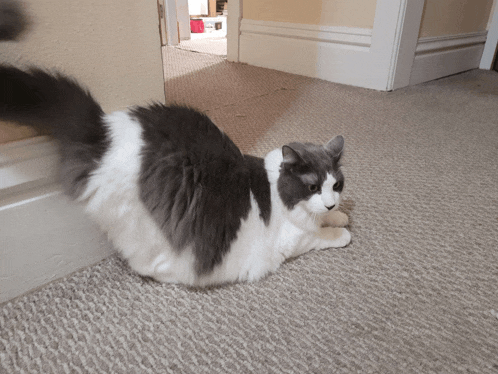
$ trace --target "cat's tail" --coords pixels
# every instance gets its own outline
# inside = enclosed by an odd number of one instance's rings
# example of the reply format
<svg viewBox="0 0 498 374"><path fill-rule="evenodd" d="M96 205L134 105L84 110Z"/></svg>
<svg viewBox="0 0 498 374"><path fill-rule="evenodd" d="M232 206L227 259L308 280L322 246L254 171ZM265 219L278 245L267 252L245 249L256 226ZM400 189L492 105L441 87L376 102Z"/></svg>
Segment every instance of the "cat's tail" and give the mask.
<svg viewBox="0 0 498 374"><path fill-rule="evenodd" d="M88 91L84 89L74 80L58 73L52 74L37 68L24 71L14 67L0 65L0 119L30 125L43 130L49 130L55 137L63 142L93 143L101 137L105 137L102 121L104 113L101 107L93 98Z"/></svg>
<svg viewBox="0 0 498 374"><path fill-rule="evenodd" d="M0 41L10 41L18 39L25 32L29 25L28 19L22 6L17 0L0 0Z"/></svg>
<svg viewBox="0 0 498 374"><path fill-rule="evenodd" d="M61 179L66 190L72 197L77 197L86 183L90 174L97 166L109 144L109 138L105 123L105 115L101 107L93 98L88 91L81 87L75 80L58 73L52 74L37 68L24 71L14 67L0 65L0 120L14 121L41 129L49 130L59 142L61 154Z"/></svg>

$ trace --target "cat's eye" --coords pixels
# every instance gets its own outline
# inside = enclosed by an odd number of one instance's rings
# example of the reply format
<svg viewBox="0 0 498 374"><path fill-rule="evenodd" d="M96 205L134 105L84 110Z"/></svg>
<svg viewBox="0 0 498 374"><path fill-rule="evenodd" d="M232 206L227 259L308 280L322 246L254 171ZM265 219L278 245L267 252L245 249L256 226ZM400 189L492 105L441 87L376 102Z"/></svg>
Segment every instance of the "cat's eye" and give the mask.
<svg viewBox="0 0 498 374"><path fill-rule="evenodd" d="M319 190L319 186L317 185L309 185L308 187L311 192L313 192L313 193L318 191Z"/></svg>
<svg viewBox="0 0 498 374"><path fill-rule="evenodd" d="M343 184L345 184L341 181L336 182L333 186L333 190L336 191L341 191L343 188Z"/></svg>

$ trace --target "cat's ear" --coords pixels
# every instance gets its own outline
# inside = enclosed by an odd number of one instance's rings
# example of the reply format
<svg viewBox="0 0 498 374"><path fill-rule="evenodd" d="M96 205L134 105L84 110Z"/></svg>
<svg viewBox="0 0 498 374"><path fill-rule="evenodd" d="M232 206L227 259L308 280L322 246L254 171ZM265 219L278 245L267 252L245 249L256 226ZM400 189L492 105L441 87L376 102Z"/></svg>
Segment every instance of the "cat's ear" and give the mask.
<svg viewBox="0 0 498 374"><path fill-rule="evenodd" d="M328 142L324 145L325 149L335 158L340 158L343 152L344 148L344 140L343 136L340 135L335 137Z"/></svg>
<svg viewBox="0 0 498 374"><path fill-rule="evenodd" d="M291 164L296 164L302 162L302 159L300 155L293 149L289 146L285 145L282 148L283 162L290 165Z"/></svg>

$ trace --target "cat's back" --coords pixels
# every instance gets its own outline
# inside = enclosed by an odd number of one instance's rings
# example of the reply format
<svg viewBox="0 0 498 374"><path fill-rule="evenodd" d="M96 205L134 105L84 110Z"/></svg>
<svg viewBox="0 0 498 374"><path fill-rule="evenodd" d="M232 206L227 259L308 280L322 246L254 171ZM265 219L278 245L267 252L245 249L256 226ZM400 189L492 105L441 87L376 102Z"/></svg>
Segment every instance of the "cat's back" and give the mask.
<svg viewBox="0 0 498 374"><path fill-rule="evenodd" d="M196 279L210 279L216 266L221 264L228 253L227 264L236 264L249 257L247 245L254 236L262 236L270 222L271 208L270 186L263 159L242 154L235 144L205 115L190 108L157 104L147 108L139 108L106 116L106 122L111 138L109 150L90 184L94 187L85 195L90 197L88 208L108 232L134 269L142 274L158 278L192 283ZM225 274L221 266L220 275L235 279L237 267ZM177 266L185 263L182 256L186 256L193 272Z"/></svg>
<svg viewBox="0 0 498 374"><path fill-rule="evenodd" d="M172 245L179 250L186 248L192 248L196 261L196 270L199 274L208 272L219 263L237 235L242 219L246 218L250 211L251 171L238 147L205 115L191 108L179 106L166 106L158 104L147 108L133 110L131 114L142 126L142 135L141 170L138 182L140 198Z"/></svg>
<svg viewBox="0 0 498 374"><path fill-rule="evenodd" d="M189 159L194 164L204 162L210 162L216 159L222 159L229 162L242 162L243 157L236 145L204 114L194 109L184 106L155 104L146 108L136 108L131 113L141 125L143 129L142 137L145 144L144 155L151 153L156 155L167 156L178 154Z"/></svg>

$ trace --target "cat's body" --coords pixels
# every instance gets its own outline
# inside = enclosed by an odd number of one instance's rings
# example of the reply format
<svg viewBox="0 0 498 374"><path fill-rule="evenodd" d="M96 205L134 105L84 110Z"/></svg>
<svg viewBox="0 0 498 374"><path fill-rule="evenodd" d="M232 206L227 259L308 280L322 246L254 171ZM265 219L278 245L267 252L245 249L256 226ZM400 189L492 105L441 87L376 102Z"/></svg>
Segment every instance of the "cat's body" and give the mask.
<svg viewBox="0 0 498 374"><path fill-rule="evenodd" d="M344 180L339 164L343 149L343 137L336 137L324 146L296 143L272 151L263 159L242 154L232 141L204 115L190 108L157 104L144 108L133 108L128 111L105 114L93 98L74 81L60 75L52 75L36 69L28 72L9 67L0 67L0 118L51 128L61 147L61 179L68 194L84 205L86 211L109 236L117 249L135 271L160 281L199 286L239 281L254 281L277 269L287 259L315 249L346 246L350 241L350 234L345 228L331 227L347 225L347 216L333 209L338 206Z"/></svg>

